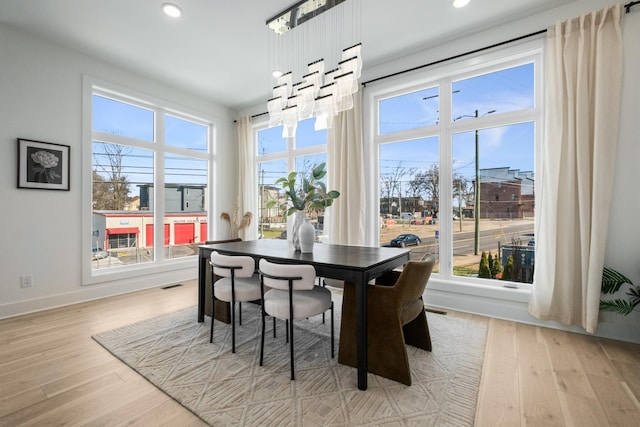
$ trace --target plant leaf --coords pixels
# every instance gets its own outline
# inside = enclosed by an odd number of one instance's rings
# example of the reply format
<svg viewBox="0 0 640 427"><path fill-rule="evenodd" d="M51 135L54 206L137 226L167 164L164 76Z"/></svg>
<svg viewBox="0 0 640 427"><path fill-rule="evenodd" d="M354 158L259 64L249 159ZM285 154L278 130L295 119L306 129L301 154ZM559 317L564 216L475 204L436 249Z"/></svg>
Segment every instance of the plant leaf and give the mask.
<svg viewBox="0 0 640 427"><path fill-rule="evenodd" d="M627 301L621 299L617 299L613 300L600 300L600 311L610 311L615 312L622 315L628 315L633 311L634 305L633 305Z"/></svg>
<svg viewBox="0 0 640 427"><path fill-rule="evenodd" d="M313 180L321 180L326 174L327 173L325 169L326 163L327 162L323 162L318 165L312 169L311 174Z"/></svg>
<svg viewBox="0 0 640 427"><path fill-rule="evenodd" d="M602 280L602 287L601 291L605 294L611 294L617 292L620 288L622 284L627 283L633 286L632 282L627 277L620 273L610 268L604 267L603 271Z"/></svg>

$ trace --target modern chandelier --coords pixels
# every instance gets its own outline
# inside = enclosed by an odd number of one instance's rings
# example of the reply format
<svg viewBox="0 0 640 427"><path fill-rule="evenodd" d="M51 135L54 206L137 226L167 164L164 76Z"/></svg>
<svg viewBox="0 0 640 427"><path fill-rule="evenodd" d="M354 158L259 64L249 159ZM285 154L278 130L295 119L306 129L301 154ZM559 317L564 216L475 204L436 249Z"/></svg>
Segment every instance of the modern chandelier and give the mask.
<svg viewBox="0 0 640 427"><path fill-rule="evenodd" d="M358 91L362 67L360 35L361 29L361 0L307 0L298 3L267 21L269 32L270 85L273 97L266 102L270 127L283 125L283 137L294 137L298 121L315 117L315 130L327 129L332 127L334 117L340 112L353 108L353 94Z"/></svg>

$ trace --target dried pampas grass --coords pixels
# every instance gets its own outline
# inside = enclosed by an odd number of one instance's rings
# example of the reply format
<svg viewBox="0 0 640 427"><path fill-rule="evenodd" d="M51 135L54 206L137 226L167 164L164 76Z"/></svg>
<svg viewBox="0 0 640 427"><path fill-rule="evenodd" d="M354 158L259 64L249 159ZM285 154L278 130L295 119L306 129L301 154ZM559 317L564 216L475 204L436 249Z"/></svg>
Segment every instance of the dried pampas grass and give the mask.
<svg viewBox="0 0 640 427"><path fill-rule="evenodd" d="M227 222L229 226L231 237L234 238L238 237L239 231L244 229L250 226L253 216L252 212L246 212L238 223L239 206L238 208L237 204L234 210L233 216L226 212L221 212L220 218Z"/></svg>

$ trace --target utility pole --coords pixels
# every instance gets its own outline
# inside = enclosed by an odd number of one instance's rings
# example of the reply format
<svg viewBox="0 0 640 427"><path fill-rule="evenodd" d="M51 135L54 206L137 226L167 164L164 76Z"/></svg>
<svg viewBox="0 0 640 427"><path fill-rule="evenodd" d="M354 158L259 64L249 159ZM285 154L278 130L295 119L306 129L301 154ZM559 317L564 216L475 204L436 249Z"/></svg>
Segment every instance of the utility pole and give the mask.
<svg viewBox="0 0 640 427"><path fill-rule="evenodd" d="M461 205L462 191L462 180L460 179L458 183L459 185L459 190L458 201L459 207L458 205L459 227L459 231L462 232L462 209Z"/></svg>
<svg viewBox="0 0 640 427"><path fill-rule="evenodd" d="M479 156L479 131L476 127L475 132L475 172L474 195L474 204L475 230L474 255L478 255L479 251L480 235L480 228L479 224L480 216L480 191ZM481 116L476 108L474 116L466 115L460 116L453 120L455 121L463 117L477 118ZM496 112L496 109L485 112L483 115L491 114Z"/></svg>

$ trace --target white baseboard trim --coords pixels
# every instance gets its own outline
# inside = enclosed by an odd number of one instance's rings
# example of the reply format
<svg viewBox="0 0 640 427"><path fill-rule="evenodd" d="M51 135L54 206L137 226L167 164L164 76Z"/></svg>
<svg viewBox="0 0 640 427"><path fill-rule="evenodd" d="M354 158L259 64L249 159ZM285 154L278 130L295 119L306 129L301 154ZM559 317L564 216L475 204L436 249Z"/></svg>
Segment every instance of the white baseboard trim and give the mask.
<svg viewBox="0 0 640 427"><path fill-rule="evenodd" d="M440 281L436 279L433 283L430 281L423 296L426 305L443 311L452 310L538 326L584 334L586 334L585 330L576 326L567 326L555 321L546 321L535 318L528 311L528 306L530 291L526 290L516 289L478 287ZM640 344L640 313L635 312L628 316L621 316L614 313L601 313L597 332L595 336Z"/></svg>
<svg viewBox="0 0 640 427"><path fill-rule="evenodd" d="M26 300L0 305L0 319L8 318L41 311L109 297L167 285L197 278L197 272L194 267L180 269L172 271L146 275L129 279L123 279L86 286L80 286L77 291Z"/></svg>

